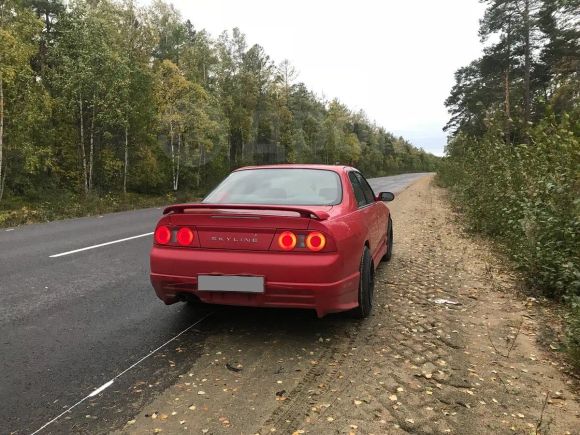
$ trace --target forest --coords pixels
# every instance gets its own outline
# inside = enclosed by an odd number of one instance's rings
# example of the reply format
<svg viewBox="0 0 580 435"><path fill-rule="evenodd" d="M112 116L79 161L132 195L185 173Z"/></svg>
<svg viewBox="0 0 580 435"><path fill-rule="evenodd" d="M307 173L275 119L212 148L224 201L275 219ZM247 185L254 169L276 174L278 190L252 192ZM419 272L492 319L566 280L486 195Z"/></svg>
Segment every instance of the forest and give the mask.
<svg viewBox="0 0 580 435"><path fill-rule="evenodd" d="M273 61L260 45L249 45L244 34L237 27L214 38L202 29L196 29L172 5L159 0L144 8L132 0L0 0L0 209L12 211L4 216L4 224L55 217L51 210L75 210L77 215L96 201L101 205L135 206L145 195L167 195L164 201L203 194L234 168L250 164L296 162L339 163L353 165L369 176L436 169L438 159L372 122L363 111L352 111L337 99L327 100L315 94L298 80L298 71L288 60ZM34 208L43 210L35 216Z"/></svg>
<svg viewBox="0 0 580 435"><path fill-rule="evenodd" d="M454 86L446 102L451 118L445 128L450 136L440 174L441 181L451 188L454 197L466 216L472 229L491 236L501 244L527 278L529 286L548 297L565 302L570 311L566 316L568 321L568 349L580 368L580 110L579 106L580 32L580 2L576 0L483 0L487 10L480 22L479 34L485 48L482 56L456 71Z"/></svg>

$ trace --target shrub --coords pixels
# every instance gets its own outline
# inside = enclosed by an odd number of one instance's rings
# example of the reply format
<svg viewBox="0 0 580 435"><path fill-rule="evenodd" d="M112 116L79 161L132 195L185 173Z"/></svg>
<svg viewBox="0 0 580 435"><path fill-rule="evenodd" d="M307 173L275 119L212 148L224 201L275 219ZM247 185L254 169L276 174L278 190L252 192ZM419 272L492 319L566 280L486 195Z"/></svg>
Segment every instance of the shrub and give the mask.
<svg viewBox="0 0 580 435"><path fill-rule="evenodd" d="M579 141L580 123L577 115L565 115L559 120L550 115L529 131L529 144L509 144L504 139L502 129L504 123L499 120L489 120L487 133L480 139L474 139L460 134L450 141L447 150L448 156L441 164L440 181L449 187L463 209L470 227L500 240L516 263L525 273L530 284L540 289L548 296L569 301L571 309L568 332L570 353L580 359L580 247L580 148Z"/></svg>

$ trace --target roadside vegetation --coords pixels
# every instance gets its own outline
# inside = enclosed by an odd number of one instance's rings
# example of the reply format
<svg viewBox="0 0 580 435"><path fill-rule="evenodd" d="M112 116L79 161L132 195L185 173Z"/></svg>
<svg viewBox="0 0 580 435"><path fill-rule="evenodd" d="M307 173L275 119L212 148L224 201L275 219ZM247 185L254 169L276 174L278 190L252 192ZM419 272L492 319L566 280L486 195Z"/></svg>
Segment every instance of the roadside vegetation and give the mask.
<svg viewBox="0 0 580 435"><path fill-rule="evenodd" d="M319 97L298 81L298 73L287 60L276 64L258 44L250 46L238 28L213 37L202 29L196 29L169 4L158 0L145 9L133 1L0 0L0 211L0 225L62 217L91 211L98 202L107 210L142 205L153 198L176 192L204 193L232 169L243 165L288 162L342 163L355 165L369 176L434 170L438 160L369 120L363 112L354 112L340 102ZM115 205L107 206L110 198L118 198Z"/></svg>
<svg viewBox="0 0 580 435"><path fill-rule="evenodd" d="M481 22L480 35L486 46L483 56L457 71L456 82L446 103L452 117L446 127L450 136L440 174L440 181L449 187L472 228L499 240L527 277L530 285L549 297L564 301L570 309L567 318L567 348L575 364L580 368L580 143L579 72L580 66L579 29L580 3L576 0L486 0L487 10Z"/></svg>

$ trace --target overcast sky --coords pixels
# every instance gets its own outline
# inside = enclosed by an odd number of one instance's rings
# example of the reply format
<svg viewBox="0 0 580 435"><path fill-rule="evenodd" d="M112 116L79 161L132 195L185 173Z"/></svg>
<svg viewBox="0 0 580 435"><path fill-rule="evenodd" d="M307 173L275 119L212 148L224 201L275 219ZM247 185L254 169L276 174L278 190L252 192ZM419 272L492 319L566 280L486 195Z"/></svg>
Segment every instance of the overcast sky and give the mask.
<svg viewBox="0 0 580 435"><path fill-rule="evenodd" d="M328 99L337 98L354 110L363 109L370 118L393 133L404 136L414 144L441 156L447 139L441 129L447 121L448 115L443 103L453 84L453 74L456 69L467 64L481 54L481 46L477 35L479 18L483 15L483 7L478 0L293 0L289 1L259 0L173 0L175 7L199 29L204 28L216 37L224 30L238 27L245 33L249 44L259 43L276 63L287 58L299 73L298 81L302 81L312 90Z"/></svg>

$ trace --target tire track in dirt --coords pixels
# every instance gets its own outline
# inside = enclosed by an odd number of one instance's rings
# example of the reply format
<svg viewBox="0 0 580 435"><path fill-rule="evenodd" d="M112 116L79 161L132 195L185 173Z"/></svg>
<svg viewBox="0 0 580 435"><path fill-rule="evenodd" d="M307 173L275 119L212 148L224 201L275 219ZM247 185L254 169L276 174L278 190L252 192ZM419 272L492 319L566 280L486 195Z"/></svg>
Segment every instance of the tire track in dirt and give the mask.
<svg viewBox="0 0 580 435"><path fill-rule="evenodd" d="M338 382L344 384L341 380L345 377L339 372L347 356L348 351L356 341L359 325L354 325L344 332L348 335L348 339L328 348L324 352L315 362L297 386L289 392L282 404L275 410L257 431L267 433L274 429L283 433L294 432L305 418L309 418L313 404L323 402L328 397L330 392L322 393L315 389L323 389L328 385L334 385Z"/></svg>

